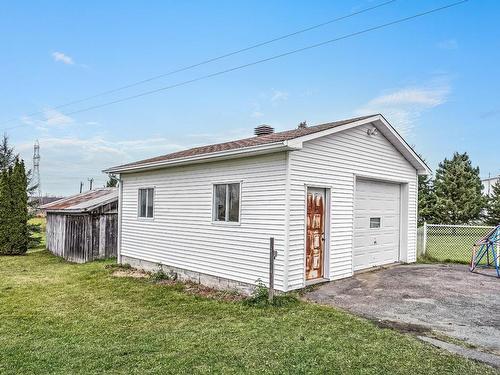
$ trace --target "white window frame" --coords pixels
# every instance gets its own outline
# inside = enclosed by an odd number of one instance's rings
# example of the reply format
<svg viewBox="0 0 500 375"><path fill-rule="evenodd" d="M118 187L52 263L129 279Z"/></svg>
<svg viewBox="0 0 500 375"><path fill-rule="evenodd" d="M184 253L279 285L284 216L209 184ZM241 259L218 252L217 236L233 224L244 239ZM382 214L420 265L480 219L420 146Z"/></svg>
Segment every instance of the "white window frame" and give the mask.
<svg viewBox="0 0 500 375"><path fill-rule="evenodd" d="M217 225L241 225L242 197L242 188L243 180L238 180L236 181L228 181L212 182L212 224ZM216 197L216 185L226 185L226 218L228 218L229 212L229 196L228 192L230 184L239 184L239 196L238 217L238 221L217 220Z"/></svg>
<svg viewBox="0 0 500 375"><path fill-rule="evenodd" d="M156 188L153 186L145 186L147 187L142 187L138 188L137 199L137 216L138 220L142 220L149 221L154 220L156 208L155 210L155 202L156 198L155 196L156 192ZM152 197L153 195L152 215L151 217L147 216L142 216L140 214L141 208L141 204L140 200L141 190L149 190L150 188L153 192ZM146 192L146 215L147 215L148 199L148 195Z"/></svg>

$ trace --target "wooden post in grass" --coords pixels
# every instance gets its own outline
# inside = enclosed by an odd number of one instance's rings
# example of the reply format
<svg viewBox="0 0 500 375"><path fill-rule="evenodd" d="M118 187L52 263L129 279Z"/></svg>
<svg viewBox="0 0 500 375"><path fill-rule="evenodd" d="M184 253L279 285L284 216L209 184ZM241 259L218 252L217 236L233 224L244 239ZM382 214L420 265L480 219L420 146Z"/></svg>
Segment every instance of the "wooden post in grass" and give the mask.
<svg viewBox="0 0 500 375"><path fill-rule="evenodd" d="M274 248L274 237L270 237L270 249L269 270L269 278L268 299L271 304L273 302L274 294L274 260L276 256L276 254Z"/></svg>

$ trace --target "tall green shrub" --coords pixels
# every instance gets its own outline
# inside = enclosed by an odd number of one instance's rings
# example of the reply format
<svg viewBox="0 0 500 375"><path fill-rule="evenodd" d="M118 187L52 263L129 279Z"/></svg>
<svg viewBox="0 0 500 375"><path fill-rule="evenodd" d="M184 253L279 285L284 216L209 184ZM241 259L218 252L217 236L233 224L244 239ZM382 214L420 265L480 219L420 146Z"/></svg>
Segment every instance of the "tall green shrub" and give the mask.
<svg viewBox="0 0 500 375"><path fill-rule="evenodd" d="M9 168L14 168L17 159L19 161L19 155L15 152L14 147L10 146L8 137L5 133L0 141L0 173L9 171ZM26 188L26 195L32 197L27 201L28 219L34 217L39 205L38 197L33 196L39 186L31 184L31 171L27 170L25 173L27 187ZM29 247L37 247L41 241L41 235L40 237L41 228L39 224L28 222L29 242ZM23 193L22 197L24 197Z"/></svg>
<svg viewBox="0 0 500 375"><path fill-rule="evenodd" d="M11 181L12 185L13 201L13 205L12 209L13 213L13 218L15 225L15 235L13 241L13 246L17 253L23 254L28 250L29 238L28 221L29 217L28 212L28 197L27 192L28 184L24 162L19 160L16 160L13 170Z"/></svg>
<svg viewBox="0 0 500 375"><path fill-rule="evenodd" d="M0 254L5 255L13 254L12 249L12 234L13 222L12 213L13 199L11 185L12 168L8 168L1 171L0 182Z"/></svg>
<svg viewBox="0 0 500 375"><path fill-rule="evenodd" d="M27 182L26 173L23 162L16 159L14 167L10 167L2 172L0 178L0 255L20 255L25 253L28 249L29 238L28 219L28 211Z"/></svg>

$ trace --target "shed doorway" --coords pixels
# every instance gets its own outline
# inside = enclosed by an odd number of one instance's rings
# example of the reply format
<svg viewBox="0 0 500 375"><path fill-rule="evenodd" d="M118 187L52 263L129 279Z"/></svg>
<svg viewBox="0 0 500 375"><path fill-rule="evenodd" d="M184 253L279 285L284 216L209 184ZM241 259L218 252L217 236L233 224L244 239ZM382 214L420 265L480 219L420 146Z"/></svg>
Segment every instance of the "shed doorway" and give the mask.
<svg viewBox="0 0 500 375"><path fill-rule="evenodd" d="M325 274L325 233L328 226L326 222L327 218L327 200L326 189L322 188L316 188L308 187L307 192L306 205L307 209L306 218L306 254L305 275L306 281L311 281L323 279Z"/></svg>

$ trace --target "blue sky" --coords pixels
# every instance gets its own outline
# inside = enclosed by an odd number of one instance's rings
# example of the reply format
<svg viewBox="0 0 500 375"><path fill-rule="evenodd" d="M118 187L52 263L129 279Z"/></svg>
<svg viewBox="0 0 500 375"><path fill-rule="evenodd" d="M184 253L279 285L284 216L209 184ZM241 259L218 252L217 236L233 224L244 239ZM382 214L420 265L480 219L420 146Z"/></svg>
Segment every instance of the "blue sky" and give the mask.
<svg viewBox="0 0 500 375"><path fill-rule="evenodd" d="M6 131L15 147L31 165L33 141L38 138L41 146L41 175L43 192L50 194L71 194L78 191L80 181L93 177L98 187L107 179L100 171L106 167L198 145L250 136L255 125L267 123L279 130L292 128L305 119L310 125L368 113L383 113L435 170L439 161L457 151L467 151L483 175L500 173L497 146L500 135L499 63L500 59L500 1L475 0L435 14L294 55L181 87L115 105L67 116L61 114L201 76L337 37L454 2L398 0L379 9L213 63L106 96L59 109L53 108L58 105L160 74L341 16L385 1L352 0L339 2L323 1L240 1L72 2L62 1L4 2L0 4L0 130Z"/></svg>

